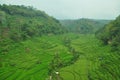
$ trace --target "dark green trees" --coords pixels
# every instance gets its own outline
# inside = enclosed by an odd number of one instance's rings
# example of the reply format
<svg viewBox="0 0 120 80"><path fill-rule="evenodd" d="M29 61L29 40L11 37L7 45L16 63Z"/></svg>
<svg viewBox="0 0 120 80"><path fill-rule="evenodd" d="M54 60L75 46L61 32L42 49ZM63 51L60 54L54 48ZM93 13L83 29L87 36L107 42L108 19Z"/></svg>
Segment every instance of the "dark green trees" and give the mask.
<svg viewBox="0 0 120 80"><path fill-rule="evenodd" d="M116 20L113 21L108 24L103 28L100 30L96 32L96 36L105 44L109 44L113 47L118 47L120 44L120 17L119 15L116 19Z"/></svg>
<svg viewBox="0 0 120 80"><path fill-rule="evenodd" d="M0 24L1 32L0 30L1 36L2 36L6 34L10 34L6 36L15 41L19 41L20 39L20 41L30 37L43 35L52 34L50 33L55 34L60 34L65 32L65 30L61 25L58 20L57 20L52 17L48 16L45 12L38 10L37 10L33 8L28 6L28 7L23 6L11 5L0 5ZM6 28L3 28L4 27Z"/></svg>
<svg viewBox="0 0 120 80"><path fill-rule="evenodd" d="M23 40L37 36L53 34L61 34L66 32L67 30L63 27L61 25L59 22L59 21L52 17L48 16L45 12L32 8L34 7L27 6L29 7L14 5L8 5L2 4L4 5L0 5L0 49L1 49L0 51L8 51L6 50L8 46L9 44L10 46L11 42L19 42ZM4 49L1 48L6 48Z"/></svg>

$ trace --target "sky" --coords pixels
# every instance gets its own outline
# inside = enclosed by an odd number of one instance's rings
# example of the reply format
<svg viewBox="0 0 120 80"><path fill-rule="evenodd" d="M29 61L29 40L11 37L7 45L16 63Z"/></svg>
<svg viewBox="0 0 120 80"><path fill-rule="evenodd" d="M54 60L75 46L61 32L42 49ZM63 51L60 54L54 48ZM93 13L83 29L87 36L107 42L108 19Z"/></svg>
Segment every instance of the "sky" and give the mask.
<svg viewBox="0 0 120 80"><path fill-rule="evenodd" d="M33 6L33 7L46 12L49 15L54 17L58 19L75 19L82 18L99 19L115 19L119 14L120 16L120 0L0 0L0 4L5 4L20 5Z"/></svg>

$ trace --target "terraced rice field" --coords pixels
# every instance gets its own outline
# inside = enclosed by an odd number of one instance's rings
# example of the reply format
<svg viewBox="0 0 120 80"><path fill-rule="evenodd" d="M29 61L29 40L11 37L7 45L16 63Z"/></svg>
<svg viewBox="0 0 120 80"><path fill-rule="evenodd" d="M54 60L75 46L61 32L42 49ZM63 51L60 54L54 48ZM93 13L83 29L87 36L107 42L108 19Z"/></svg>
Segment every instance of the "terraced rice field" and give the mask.
<svg viewBox="0 0 120 80"><path fill-rule="evenodd" d="M77 61L72 65L65 67L60 70L60 75L63 79L64 80L89 80L90 75L96 75L98 74L94 74L96 73L92 71L99 69L100 63L101 65L102 57L110 55L110 47L108 46L102 46L100 41L97 40L94 35L81 35L79 38L72 41L72 46L78 51L82 53L79 58L78 61Z"/></svg>
<svg viewBox="0 0 120 80"><path fill-rule="evenodd" d="M65 61L70 60L72 55L68 52L66 47L62 45L62 41L60 36L43 36L45 37L37 38L29 40L16 44L14 44L15 47L7 53L5 54L1 54L0 57L0 65L1 63L0 70L0 80L45 80L46 77L47 79L48 73L48 68L49 64L53 58L53 55L57 52L64 58L61 58Z"/></svg>
<svg viewBox="0 0 120 80"><path fill-rule="evenodd" d="M120 78L119 74L120 72L120 65L118 53L114 55L113 52L110 51L110 46L103 46L100 41L96 39L94 35L90 34L89 35L71 34L67 34L65 35L49 36L45 36L38 38L31 39L23 42L19 43L13 45L14 48L9 51L8 53L4 54L0 54L0 80L49 80L48 69L50 63L53 58L54 54L57 52L60 56L63 62L68 62L71 60L72 56L71 51L70 53L69 48L64 45L63 44L64 37L69 37L71 40L71 45L76 51L80 53L79 58L73 64L66 66L60 68L59 71L60 74L58 76L60 77L51 76L55 78L53 80L98 80L119 80Z"/></svg>

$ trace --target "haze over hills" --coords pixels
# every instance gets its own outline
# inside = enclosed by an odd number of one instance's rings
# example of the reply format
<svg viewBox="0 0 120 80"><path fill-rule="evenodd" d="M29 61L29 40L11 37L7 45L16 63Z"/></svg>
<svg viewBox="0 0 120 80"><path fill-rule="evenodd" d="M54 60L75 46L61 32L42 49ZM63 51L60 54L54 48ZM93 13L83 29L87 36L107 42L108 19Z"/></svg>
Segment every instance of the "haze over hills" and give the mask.
<svg viewBox="0 0 120 80"><path fill-rule="evenodd" d="M73 32L80 33L94 33L101 28L105 26L104 25L108 24L111 20L101 20L89 19L85 18L87 19L83 18L82 19L70 20L60 20L61 24L68 29L70 29L68 30Z"/></svg>

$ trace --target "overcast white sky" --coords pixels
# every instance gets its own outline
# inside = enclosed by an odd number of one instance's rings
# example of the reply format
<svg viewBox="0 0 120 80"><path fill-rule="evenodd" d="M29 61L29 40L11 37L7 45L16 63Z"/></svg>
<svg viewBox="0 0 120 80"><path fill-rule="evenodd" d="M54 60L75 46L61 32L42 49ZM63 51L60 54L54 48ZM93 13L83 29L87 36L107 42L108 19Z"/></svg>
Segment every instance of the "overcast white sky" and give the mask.
<svg viewBox="0 0 120 80"><path fill-rule="evenodd" d="M43 11L44 11L51 16L52 16L58 19L71 19L86 18L103 19L115 19L119 14L120 16L120 0L0 0L0 4L8 4L21 5L32 6Z"/></svg>

